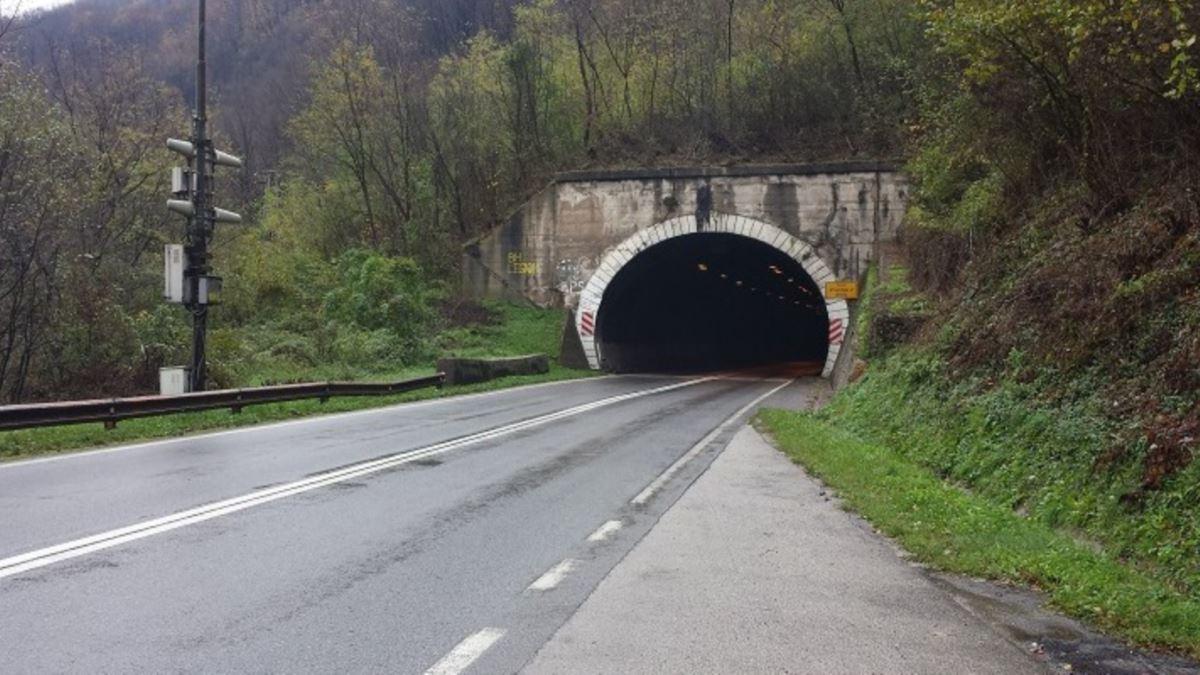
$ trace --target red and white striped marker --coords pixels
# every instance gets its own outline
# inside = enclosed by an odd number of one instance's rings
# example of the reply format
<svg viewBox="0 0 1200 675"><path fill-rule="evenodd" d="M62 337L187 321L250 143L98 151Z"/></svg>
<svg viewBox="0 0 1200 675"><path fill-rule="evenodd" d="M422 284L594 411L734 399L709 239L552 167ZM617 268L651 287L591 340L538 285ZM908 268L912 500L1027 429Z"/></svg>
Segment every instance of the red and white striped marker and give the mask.
<svg viewBox="0 0 1200 675"><path fill-rule="evenodd" d="M831 346L838 345L842 343L845 334L844 327L844 323L842 319L833 319L829 321L828 336L828 341Z"/></svg>
<svg viewBox="0 0 1200 675"><path fill-rule="evenodd" d="M595 324L594 314L590 311L586 311L581 314L580 327L580 334L584 337L590 337L594 336Z"/></svg>

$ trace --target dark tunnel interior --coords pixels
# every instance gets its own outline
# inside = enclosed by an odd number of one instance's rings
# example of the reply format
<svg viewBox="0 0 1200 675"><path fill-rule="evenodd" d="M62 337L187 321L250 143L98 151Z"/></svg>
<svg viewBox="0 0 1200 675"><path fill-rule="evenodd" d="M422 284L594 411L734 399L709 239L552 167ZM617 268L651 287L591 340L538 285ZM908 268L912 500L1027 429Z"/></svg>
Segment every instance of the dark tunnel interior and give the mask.
<svg viewBox="0 0 1200 675"><path fill-rule="evenodd" d="M828 323L824 300L818 288L800 264L782 252L755 239L724 233L702 233L670 239L646 249L625 265L605 290L596 321L596 337L603 369L614 372L704 372L754 366L805 361L821 362L826 358Z"/></svg>

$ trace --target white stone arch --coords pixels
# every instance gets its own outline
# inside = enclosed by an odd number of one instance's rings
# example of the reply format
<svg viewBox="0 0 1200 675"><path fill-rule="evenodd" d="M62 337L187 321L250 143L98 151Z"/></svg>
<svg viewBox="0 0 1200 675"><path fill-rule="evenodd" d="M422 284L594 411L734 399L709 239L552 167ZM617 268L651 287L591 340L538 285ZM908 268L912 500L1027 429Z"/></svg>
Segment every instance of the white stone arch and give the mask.
<svg viewBox="0 0 1200 675"><path fill-rule="evenodd" d="M600 369L600 357L595 337L595 329L605 291L610 283L627 263L646 249L667 240L700 232L694 214L674 218L639 231L606 253L582 291L575 314L576 325L588 363L592 369ZM809 245L780 228L760 220L737 215L713 214L702 233L727 233L755 239L775 248L798 262L817 285L824 297L826 283L835 279L825 263ZM823 371L823 377L830 377L839 356L848 327L849 311L846 301L826 299L830 338L828 354Z"/></svg>

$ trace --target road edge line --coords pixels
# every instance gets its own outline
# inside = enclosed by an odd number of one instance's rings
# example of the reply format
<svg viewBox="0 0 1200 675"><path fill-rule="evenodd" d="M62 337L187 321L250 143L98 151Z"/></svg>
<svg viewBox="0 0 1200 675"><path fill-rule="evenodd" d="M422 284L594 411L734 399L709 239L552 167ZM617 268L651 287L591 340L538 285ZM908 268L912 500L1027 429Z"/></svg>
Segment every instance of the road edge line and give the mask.
<svg viewBox="0 0 1200 675"><path fill-rule="evenodd" d="M698 455L722 433L739 421L741 417L768 398L797 381L793 379L785 382L756 398L724 420L658 476L631 500L630 504L637 506L644 506L681 469Z"/></svg>

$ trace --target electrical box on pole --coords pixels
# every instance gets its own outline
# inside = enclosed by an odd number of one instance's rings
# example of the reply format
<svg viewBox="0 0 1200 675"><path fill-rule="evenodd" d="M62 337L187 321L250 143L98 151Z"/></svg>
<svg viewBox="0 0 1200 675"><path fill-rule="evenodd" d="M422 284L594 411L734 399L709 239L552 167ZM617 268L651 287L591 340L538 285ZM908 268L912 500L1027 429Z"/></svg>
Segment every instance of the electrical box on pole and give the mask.
<svg viewBox="0 0 1200 675"><path fill-rule="evenodd" d="M189 284L184 286L184 305L207 307L220 304L220 295L223 284L222 278L214 276L200 276L195 279L196 284Z"/></svg>
<svg viewBox="0 0 1200 675"><path fill-rule="evenodd" d="M177 396L188 392L190 376L189 369L185 367L165 367L160 369L160 395L165 396Z"/></svg>
<svg viewBox="0 0 1200 675"><path fill-rule="evenodd" d="M170 244L165 246L165 273L164 298L168 303L179 304L184 303L184 272L185 266L183 245Z"/></svg>

